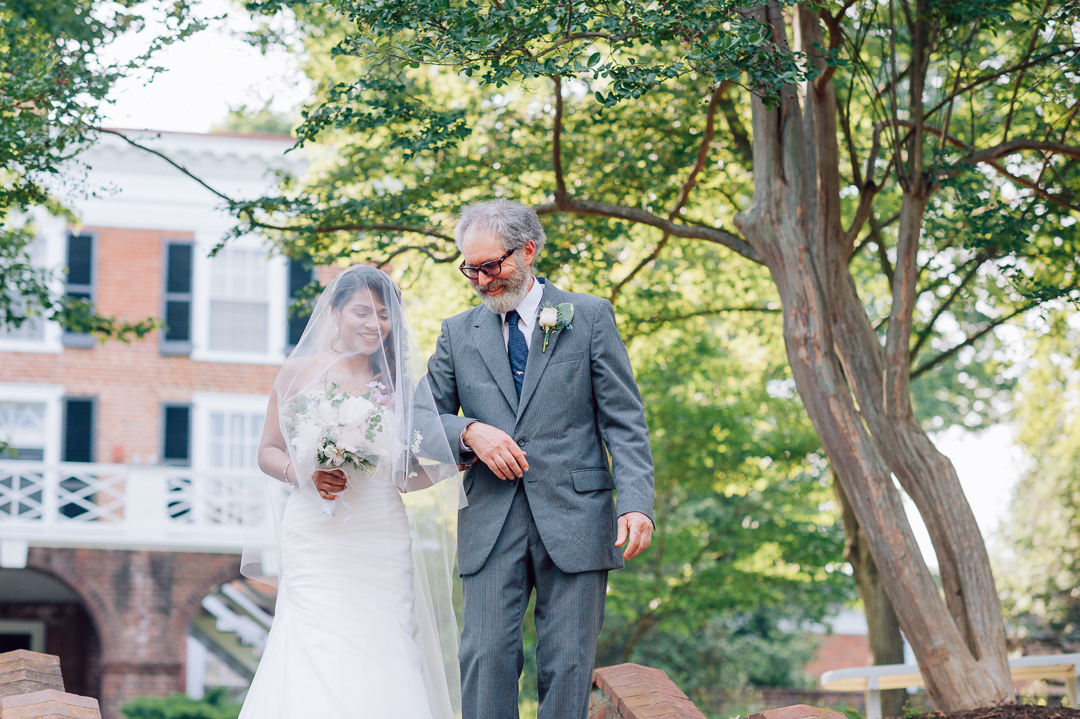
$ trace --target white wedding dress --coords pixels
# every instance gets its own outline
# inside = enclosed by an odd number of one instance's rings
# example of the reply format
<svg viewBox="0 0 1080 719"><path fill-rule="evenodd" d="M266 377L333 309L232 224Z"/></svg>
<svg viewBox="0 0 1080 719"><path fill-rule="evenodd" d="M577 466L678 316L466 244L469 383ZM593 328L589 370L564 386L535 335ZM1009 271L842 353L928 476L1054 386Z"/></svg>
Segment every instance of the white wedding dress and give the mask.
<svg viewBox="0 0 1080 719"><path fill-rule="evenodd" d="M239 716L243 719L441 719L445 698L429 696L440 688L426 675L416 609L412 544L408 518L401 496L386 471L377 470L374 475L361 475L354 470L340 500L336 518L323 513L321 501L295 489L288 498L281 527L281 576L275 615L264 654Z"/></svg>

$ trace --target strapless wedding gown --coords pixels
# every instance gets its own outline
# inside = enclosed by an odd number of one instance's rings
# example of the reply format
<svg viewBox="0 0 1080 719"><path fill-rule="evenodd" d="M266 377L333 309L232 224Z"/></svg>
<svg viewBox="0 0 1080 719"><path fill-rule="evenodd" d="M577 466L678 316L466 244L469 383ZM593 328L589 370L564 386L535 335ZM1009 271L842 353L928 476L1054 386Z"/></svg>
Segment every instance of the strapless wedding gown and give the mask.
<svg viewBox="0 0 1080 719"><path fill-rule="evenodd" d="M415 613L414 567L409 524L402 498L385 472L352 477L341 497L352 510L347 522L343 522L347 509L339 505L337 518L324 514L320 501L294 489L286 504L281 527L281 576L275 616L264 653L240 714L240 719L441 719L432 712L441 702L431 702L425 685L423 660L418 641L419 631Z"/></svg>

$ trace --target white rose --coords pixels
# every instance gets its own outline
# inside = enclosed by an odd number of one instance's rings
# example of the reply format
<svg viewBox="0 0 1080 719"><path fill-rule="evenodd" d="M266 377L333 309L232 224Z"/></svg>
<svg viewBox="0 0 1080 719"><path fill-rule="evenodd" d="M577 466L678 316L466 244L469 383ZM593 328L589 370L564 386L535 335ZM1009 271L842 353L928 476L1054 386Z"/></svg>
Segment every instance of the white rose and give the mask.
<svg viewBox="0 0 1080 719"><path fill-rule="evenodd" d="M306 450L314 447L322 432L322 428L318 423L309 420L298 423L295 429L295 435L292 441L294 447L300 450Z"/></svg>
<svg viewBox="0 0 1080 719"><path fill-rule="evenodd" d="M375 408L372 402L362 397L354 396L343 401L338 408L338 422L343 425L357 425L367 420Z"/></svg>
<svg viewBox="0 0 1080 719"><path fill-rule="evenodd" d="M539 327L546 328L554 327L558 321L558 312L557 308L551 307L546 308L542 308L539 315Z"/></svg>
<svg viewBox="0 0 1080 719"><path fill-rule="evenodd" d="M350 451L355 452L366 448L368 444L363 431L357 426L347 426L338 433L337 440L338 446L343 445L350 448Z"/></svg>
<svg viewBox="0 0 1080 719"><path fill-rule="evenodd" d="M314 409L316 414L326 423L336 423L336 419L338 412L329 398L325 397L320 397L315 403Z"/></svg>

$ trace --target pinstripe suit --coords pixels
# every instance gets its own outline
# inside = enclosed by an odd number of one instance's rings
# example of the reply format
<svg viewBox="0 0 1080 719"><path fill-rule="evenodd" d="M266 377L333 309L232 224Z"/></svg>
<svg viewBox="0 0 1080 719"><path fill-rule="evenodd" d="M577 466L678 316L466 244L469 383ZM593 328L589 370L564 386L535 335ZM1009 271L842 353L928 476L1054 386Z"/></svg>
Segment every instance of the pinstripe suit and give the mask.
<svg viewBox="0 0 1080 719"><path fill-rule="evenodd" d="M537 659L541 719L585 719L596 643L603 617L607 572L624 564L616 540L616 510L611 491L618 491L618 514L638 511L652 518L653 468L641 398L609 302L589 295L568 293L544 282L543 303L574 303L573 328L552 334L544 352L541 328L534 327L520 399L515 390L499 316L482 305L445 320L427 376L449 441L463 464L474 458L460 451L460 434L472 420L502 428L528 453L529 470L522 480L499 480L482 461L471 466L463 481L470 505L460 511L458 560L465 591L464 628L460 651L465 719L509 719L517 716L517 684L523 663L521 624L532 589L536 589Z"/></svg>

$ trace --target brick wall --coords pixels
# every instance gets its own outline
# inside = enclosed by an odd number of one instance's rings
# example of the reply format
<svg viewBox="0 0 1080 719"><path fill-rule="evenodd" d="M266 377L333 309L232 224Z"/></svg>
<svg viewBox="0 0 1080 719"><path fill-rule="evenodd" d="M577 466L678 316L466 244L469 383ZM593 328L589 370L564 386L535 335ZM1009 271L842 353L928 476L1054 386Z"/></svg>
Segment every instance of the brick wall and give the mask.
<svg viewBox="0 0 1080 719"><path fill-rule="evenodd" d="M187 628L203 598L217 586L239 576L239 559L236 555L52 548L35 547L30 550L28 567L45 572L65 582L83 598L100 640L100 692L87 691L100 698L103 719L120 719L119 707L133 697L184 691Z"/></svg>
<svg viewBox="0 0 1080 719"><path fill-rule="evenodd" d="M97 695L100 687L100 648L93 622L83 607L77 604L28 604L2 603L0 607L0 617L7 619L34 620L45 622L45 653L58 656L62 666L66 692L82 695Z"/></svg>
<svg viewBox="0 0 1080 719"><path fill-rule="evenodd" d="M131 462L136 454L145 459L152 455L161 456L161 402L189 403L193 391L268 394L278 370L276 366L223 363L194 362L186 357L160 355L158 331L144 338L127 343L112 341L86 349L67 348L60 354L0 352L0 376L6 382L44 383L64 385L67 396L96 396L96 436L95 457L98 462ZM190 239L190 235L174 232L87 227L98 235L96 302L99 312L130 321L162 315L163 243L166 239Z"/></svg>
<svg viewBox="0 0 1080 719"><path fill-rule="evenodd" d="M869 645L868 635L825 634L818 637L820 643L812 659L806 666L804 670L808 676L816 682L824 672L836 669L859 666L872 665L873 661Z"/></svg>

